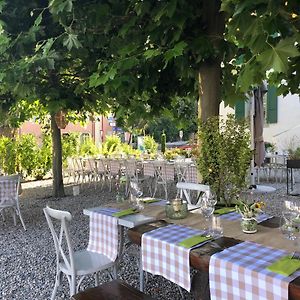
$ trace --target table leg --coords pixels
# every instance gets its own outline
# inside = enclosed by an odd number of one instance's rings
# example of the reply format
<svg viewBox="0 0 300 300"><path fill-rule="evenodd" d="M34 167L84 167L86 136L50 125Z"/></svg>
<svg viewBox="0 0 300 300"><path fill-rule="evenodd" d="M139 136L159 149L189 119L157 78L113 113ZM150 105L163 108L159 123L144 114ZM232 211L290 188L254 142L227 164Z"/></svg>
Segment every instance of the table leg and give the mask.
<svg viewBox="0 0 300 300"><path fill-rule="evenodd" d="M140 281L140 291L143 292L144 290L144 274L142 262L142 248L140 251L140 257L139 270L140 276L139 275L140 279L139 277Z"/></svg>

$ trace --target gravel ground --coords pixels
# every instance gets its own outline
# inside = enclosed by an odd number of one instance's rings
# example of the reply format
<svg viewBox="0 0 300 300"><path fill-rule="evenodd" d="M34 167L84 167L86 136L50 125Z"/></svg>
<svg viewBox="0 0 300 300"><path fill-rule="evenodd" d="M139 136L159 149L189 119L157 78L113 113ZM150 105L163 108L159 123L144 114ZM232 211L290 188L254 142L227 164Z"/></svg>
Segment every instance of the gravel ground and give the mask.
<svg viewBox="0 0 300 300"><path fill-rule="evenodd" d="M7 300L15 299L22 300L30 300L49 299L54 285L55 271L55 255L53 241L44 216L42 210L47 204L51 207L70 211L74 217L70 228L74 249L81 249L87 246L89 230L88 217L84 216L82 212L84 208L98 206L115 200L115 194L105 189L83 186L79 196L72 196L72 186L66 186L67 197L60 199L51 198L51 181L23 183L23 191L20 200L22 214L28 230L24 231L19 221L14 227L11 216L7 216L5 222L0 221L0 299ZM254 198L263 198L267 205L266 210L274 215L281 215L285 200L291 200L300 203L300 196L286 196L286 185L282 183L268 184L277 188L276 193L261 195L249 195ZM172 300L181 299L177 286L160 277L150 275L146 292L157 299L165 299ZM136 255L137 249L132 249L122 257L118 277L138 288L138 271ZM57 294L57 299L69 299L67 279L65 277ZM94 284L92 276L84 280L82 287L86 288ZM107 275L102 275L100 282L110 281ZM185 293L185 299L193 299L189 294Z"/></svg>

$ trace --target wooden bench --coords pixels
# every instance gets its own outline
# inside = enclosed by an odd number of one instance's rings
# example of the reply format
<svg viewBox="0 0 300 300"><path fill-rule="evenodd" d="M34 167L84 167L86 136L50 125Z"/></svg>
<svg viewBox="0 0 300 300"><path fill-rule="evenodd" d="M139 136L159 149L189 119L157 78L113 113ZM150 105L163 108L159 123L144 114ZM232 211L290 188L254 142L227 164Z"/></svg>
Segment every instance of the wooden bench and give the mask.
<svg viewBox="0 0 300 300"><path fill-rule="evenodd" d="M90 288L77 294L72 296L71 300L154 300L153 298L143 293L124 282L119 280L113 280L113 281L106 283L94 288Z"/></svg>

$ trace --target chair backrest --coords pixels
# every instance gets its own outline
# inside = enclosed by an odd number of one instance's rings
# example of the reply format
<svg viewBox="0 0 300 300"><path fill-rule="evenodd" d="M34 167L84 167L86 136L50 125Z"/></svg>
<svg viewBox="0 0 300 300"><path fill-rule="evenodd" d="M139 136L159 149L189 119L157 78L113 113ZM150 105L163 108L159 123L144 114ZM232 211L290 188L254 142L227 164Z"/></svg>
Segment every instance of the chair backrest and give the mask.
<svg viewBox="0 0 300 300"><path fill-rule="evenodd" d="M121 168L121 162L118 160L112 159L109 161L109 166L111 176L112 175L119 175Z"/></svg>
<svg viewBox="0 0 300 300"><path fill-rule="evenodd" d="M126 175L129 177L138 175L137 174L137 163L135 159L130 159L125 161Z"/></svg>
<svg viewBox="0 0 300 300"><path fill-rule="evenodd" d="M0 176L0 207L4 207L17 206L18 208L18 195L20 183L20 177L17 173L16 175L2 176Z"/></svg>
<svg viewBox="0 0 300 300"><path fill-rule="evenodd" d="M193 205L200 206L201 198L200 192L208 194L210 192L210 188L209 185L199 184L195 183L183 182L178 182L176 185L177 189L180 190L180 197L182 197L184 193L184 195L188 203ZM196 203L192 203L192 198L191 200L190 193L192 191L196 191L197 193L197 201Z"/></svg>
<svg viewBox="0 0 300 300"><path fill-rule="evenodd" d="M68 227L68 223L72 220L72 215L67 211L62 211L53 209L47 206L47 207L43 209L45 216L53 238L56 252L56 256L57 266L60 262L64 262L66 267L74 274L75 273L74 256L71 240ZM60 223L60 228L58 232L56 229L57 226L54 225L53 221Z"/></svg>

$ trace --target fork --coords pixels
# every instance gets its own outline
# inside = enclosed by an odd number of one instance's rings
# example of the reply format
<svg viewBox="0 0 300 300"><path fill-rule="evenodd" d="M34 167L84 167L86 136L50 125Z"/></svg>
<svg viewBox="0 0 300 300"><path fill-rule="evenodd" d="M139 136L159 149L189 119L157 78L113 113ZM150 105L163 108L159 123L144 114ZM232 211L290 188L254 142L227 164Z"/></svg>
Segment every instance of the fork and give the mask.
<svg viewBox="0 0 300 300"><path fill-rule="evenodd" d="M292 257L291 255L291 259L299 259L300 261L300 252L294 251Z"/></svg>

